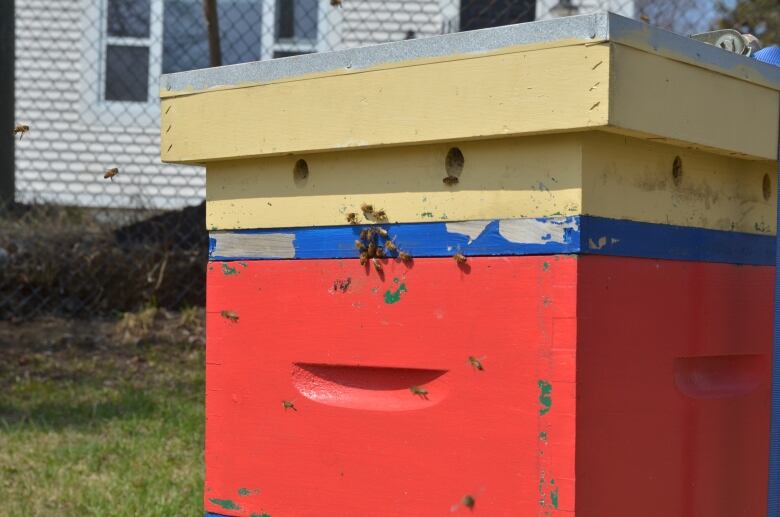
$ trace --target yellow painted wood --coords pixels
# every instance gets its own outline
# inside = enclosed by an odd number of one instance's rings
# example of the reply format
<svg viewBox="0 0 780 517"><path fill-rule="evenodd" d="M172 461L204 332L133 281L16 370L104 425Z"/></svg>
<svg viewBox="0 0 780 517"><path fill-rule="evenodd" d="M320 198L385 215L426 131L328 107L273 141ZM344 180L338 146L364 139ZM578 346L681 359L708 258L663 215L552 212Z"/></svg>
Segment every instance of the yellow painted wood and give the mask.
<svg viewBox="0 0 780 517"><path fill-rule="evenodd" d="M542 135L456 143L465 156L465 165L457 187L444 186L445 158L450 145L442 144L309 154L305 156L309 169L308 180L295 182L293 170L298 156L273 157L208 164L207 223L210 229L268 228L343 225L349 212L359 213L363 202L386 210L390 222L450 221L586 214L605 217L762 234L775 233L775 162L746 160L617 135L594 131L568 134ZM682 175L678 185L673 179L672 170L675 157L681 157ZM763 199L765 174L771 183L769 199Z"/></svg>
<svg viewBox="0 0 780 517"><path fill-rule="evenodd" d="M390 222L418 222L521 217L574 214L580 212L579 178L582 152L576 135L553 135L486 141L469 141L458 143L466 159L458 186L448 187L443 182L448 145L437 144L402 148L361 150L305 155L310 174L304 184L296 183L293 171L297 158L291 156L213 163L208 164L207 199L207 227L213 229L261 228L344 225L349 212L361 213L360 207L364 202L386 210Z"/></svg>
<svg viewBox="0 0 780 517"><path fill-rule="evenodd" d="M612 130L622 133L641 134L653 137L665 137L670 143L695 144L707 149L772 160L777 157L778 125L780 114L780 93L769 88L621 45L612 43L609 123Z"/></svg>
<svg viewBox="0 0 780 517"><path fill-rule="evenodd" d="M249 87L216 90L162 99L162 152L164 162L200 162L281 154L483 138L606 126L608 107L609 48L605 43L589 46L574 46L471 57L422 65L368 70L345 75L340 73Z"/></svg>
<svg viewBox="0 0 780 517"><path fill-rule="evenodd" d="M730 230L758 234L774 234L776 230L776 162L746 160L689 149L683 149L662 143L597 132L582 134L583 161L582 210L585 214L611 218L722 230ZM676 157L680 158L681 174L676 182L673 173ZM769 181L768 198L764 197L764 177Z"/></svg>

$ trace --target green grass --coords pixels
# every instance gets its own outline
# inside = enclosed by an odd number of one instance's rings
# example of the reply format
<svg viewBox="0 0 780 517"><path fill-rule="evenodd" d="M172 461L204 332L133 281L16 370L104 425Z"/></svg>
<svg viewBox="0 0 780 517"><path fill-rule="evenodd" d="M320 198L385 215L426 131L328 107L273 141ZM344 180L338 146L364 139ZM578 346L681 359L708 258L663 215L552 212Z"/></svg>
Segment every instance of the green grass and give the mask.
<svg viewBox="0 0 780 517"><path fill-rule="evenodd" d="M10 516L202 516L203 438L203 400L204 388L202 344L157 343L141 339L134 343L105 342L80 348L78 339L30 346L8 346L0 331L0 390L0 514Z"/></svg>

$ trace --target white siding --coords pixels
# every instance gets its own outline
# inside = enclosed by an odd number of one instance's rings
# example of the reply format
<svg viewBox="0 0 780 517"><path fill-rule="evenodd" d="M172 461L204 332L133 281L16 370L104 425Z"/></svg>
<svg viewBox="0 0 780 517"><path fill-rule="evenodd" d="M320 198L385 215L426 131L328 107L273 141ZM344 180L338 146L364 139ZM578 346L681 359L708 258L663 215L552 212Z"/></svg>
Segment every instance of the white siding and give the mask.
<svg viewBox="0 0 780 517"><path fill-rule="evenodd" d="M85 45L98 46L98 41L84 42L81 24L87 0L26 0L17 3L16 36L16 121L30 125L30 132L16 145L16 199L22 202L49 202L68 205L163 208L174 208L201 202L204 196L205 176L201 168L163 165L159 159L159 122L154 108L138 117L131 126L86 124L84 117L92 109L87 92L81 91L81 76L90 75L87 67L98 67L99 63L83 59ZM119 166L120 174L113 183L102 178L103 170Z"/></svg>
<svg viewBox="0 0 780 517"><path fill-rule="evenodd" d="M582 5L578 14L586 14L604 10L629 17L635 17L635 0L574 0L573 5ZM537 0L536 13L536 19L539 20L549 19L553 17L550 13L550 9L558 3L558 0Z"/></svg>
<svg viewBox="0 0 780 517"><path fill-rule="evenodd" d="M371 0L345 0L343 4L342 41L345 48L386 42L404 40L408 31L413 31L416 38L431 36L446 32L446 21L456 19L459 9L459 0L391 0L387 1Z"/></svg>

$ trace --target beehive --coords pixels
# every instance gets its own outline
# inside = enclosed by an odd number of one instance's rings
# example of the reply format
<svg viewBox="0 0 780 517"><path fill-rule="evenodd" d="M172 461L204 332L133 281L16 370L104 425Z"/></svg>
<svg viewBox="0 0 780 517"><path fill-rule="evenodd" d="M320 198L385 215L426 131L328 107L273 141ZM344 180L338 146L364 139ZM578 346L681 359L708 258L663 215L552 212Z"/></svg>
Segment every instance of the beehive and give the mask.
<svg viewBox="0 0 780 517"><path fill-rule="evenodd" d="M602 517L696 515L722 517L763 515L766 495L772 332L772 310L780 72L772 67L608 13L443 36L326 54L304 56L164 76L162 92L162 157L172 163L205 163L207 170L207 223L209 231L205 509L215 515L320 516L428 516L462 514ZM373 243L388 256L359 259Z"/></svg>

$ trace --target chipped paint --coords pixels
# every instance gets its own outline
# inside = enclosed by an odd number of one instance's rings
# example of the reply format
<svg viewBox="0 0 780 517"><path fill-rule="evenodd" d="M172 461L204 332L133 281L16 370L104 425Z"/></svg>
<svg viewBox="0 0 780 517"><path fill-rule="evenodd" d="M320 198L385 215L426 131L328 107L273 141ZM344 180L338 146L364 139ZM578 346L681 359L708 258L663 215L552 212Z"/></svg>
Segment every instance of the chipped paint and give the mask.
<svg viewBox="0 0 780 517"><path fill-rule="evenodd" d="M407 288L405 283L401 283L397 290L393 293L392 290L387 290L384 294L384 300L386 304L394 304L401 300L401 292L407 292Z"/></svg>
<svg viewBox="0 0 780 517"><path fill-rule="evenodd" d="M542 268L544 272L548 271L550 266L549 262L545 261L543 264Z"/></svg>
<svg viewBox="0 0 780 517"><path fill-rule="evenodd" d="M539 433L539 439L542 441L546 442L548 438L547 432L542 431L542 432Z"/></svg>
<svg viewBox="0 0 780 517"><path fill-rule="evenodd" d="M602 250L607 246L608 240L606 236L602 236L595 241L591 238L588 239L588 245L589 249L594 250Z"/></svg>
<svg viewBox="0 0 780 517"><path fill-rule="evenodd" d="M239 496L248 496L253 494L257 494L261 491L258 489L239 488L238 491Z"/></svg>
<svg viewBox="0 0 780 517"><path fill-rule="evenodd" d="M485 229L492 221L488 220L484 220L480 221L470 221L447 223L445 225L446 231L450 233L459 234L467 236L469 240L467 244L471 244L475 240L483 233Z"/></svg>
<svg viewBox="0 0 780 517"><path fill-rule="evenodd" d="M222 271L225 276L230 276L237 275L238 273L237 269L233 267L226 263L222 263Z"/></svg>
<svg viewBox="0 0 780 517"><path fill-rule="evenodd" d="M233 510L239 510L242 508L232 501L233 500L226 499L210 498L209 501L214 504L224 509Z"/></svg>
<svg viewBox="0 0 780 517"><path fill-rule="evenodd" d="M289 233L265 233L215 232L210 236L214 241L214 245L210 252L210 256L231 256L251 259L260 258L295 258L295 234Z"/></svg>
<svg viewBox="0 0 780 517"><path fill-rule="evenodd" d="M545 219L521 219L499 220L499 234L509 242L525 244L545 244L549 242L560 243L562 244L568 242L567 235L567 230L576 230L577 226L577 221L571 217L561 221Z"/></svg>
<svg viewBox="0 0 780 517"><path fill-rule="evenodd" d="M544 380L538 380L538 386L540 390L539 401L542 407L540 408L539 413L541 416L545 415L550 411L552 404L552 399L551 395L552 387L550 383Z"/></svg>
<svg viewBox="0 0 780 517"><path fill-rule="evenodd" d="M555 489L550 490L549 494L551 503L554 509L558 509L559 504L558 493L559 490L558 487L553 488ZM554 479L550 481L551 486L555 484L555 481Z"/></svg>

